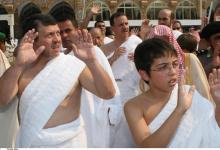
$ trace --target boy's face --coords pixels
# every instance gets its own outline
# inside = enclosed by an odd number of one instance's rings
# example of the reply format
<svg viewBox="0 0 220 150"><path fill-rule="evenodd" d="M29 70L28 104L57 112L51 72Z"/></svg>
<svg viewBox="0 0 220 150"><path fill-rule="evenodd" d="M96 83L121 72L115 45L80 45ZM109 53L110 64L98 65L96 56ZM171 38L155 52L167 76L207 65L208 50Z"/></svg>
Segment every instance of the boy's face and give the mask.
<svg viewBox="0 0 220 150"><path fill-rule="evenodd" d="M178 58L175 56L173 56L166 54L165 57L154 59L153 63L151 66L150 74L149 79L149 84L150 88L155 88L163 91L167 91L167 92L173 89L177 82L178 76L179 67Z"/></svg>

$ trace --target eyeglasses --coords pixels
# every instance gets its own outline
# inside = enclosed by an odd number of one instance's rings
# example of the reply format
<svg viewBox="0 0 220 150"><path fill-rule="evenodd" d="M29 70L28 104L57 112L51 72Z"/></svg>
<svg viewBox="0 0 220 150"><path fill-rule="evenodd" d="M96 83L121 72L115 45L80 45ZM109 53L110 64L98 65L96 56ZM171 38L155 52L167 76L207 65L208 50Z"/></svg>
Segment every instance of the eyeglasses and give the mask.
<svg viewBox="0 0 220 150"><path fill-rule="evenodd" d="M159 18L158 16L158 20L167 21L169 19L167 18Z"/></svg>
<svg viewBox="0 0 220 150"><path fill-rule="evenodd" d="M173 64L169 63L163 63L158 65L157 68L153 69L151 69L151 71L164 72L168 72L172 69L177 69L179 67L179 63L178 60L175 61L171 63Z"/></svg>

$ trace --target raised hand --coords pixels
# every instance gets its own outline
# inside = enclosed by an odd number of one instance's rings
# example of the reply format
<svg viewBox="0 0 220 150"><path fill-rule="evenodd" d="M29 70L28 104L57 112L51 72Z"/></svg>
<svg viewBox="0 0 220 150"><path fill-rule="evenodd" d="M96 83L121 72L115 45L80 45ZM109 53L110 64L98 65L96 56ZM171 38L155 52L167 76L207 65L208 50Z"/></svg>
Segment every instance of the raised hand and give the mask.
<svg viewBox="0 0 220 150"><path fill-rule="evenodd" d="M30 64L34 62L44 50L45 48L45 46L41 46L36 50L33 49L33 46L34 40L38 35L38 33L33 29L27 32L21 40L17 48L16 49L16 64L21 66L25 66Z"/></svg>
<svg viewBox="0 0 220 150"><path fill-rule="evenodd" d="M132 28L130 32L130 35L134 35L138 36L139 34L139 29L137 28Z"/></svg>
<svg viewBox="0 0 220 150"><path fill-rule="evenodd" d="M195 86L193 84L190 88L188 92L185 91L184 86L185 79L184 74L186 73L181 73L183 74L179 75L178 84L178 96L177 109L178 109L182 112L184 112L191 106L192 102L192 98L195 90Z"/></svg>
<svg viewBox="0 0 220 150"><path fill-rule="evenodd" d="M144 19L142 22L142 23L139 34L142 39L146 39L146 38L148 35L152 27L149 25L150 20L148 19Z"/></svg>
<svg viewBox="0 0 220 150"><path fill-rule="evenodd" d="M94 4L90 11L95 15L98 15L96 14L100 13L100 4Z"/></svg>
<svg viewBox="0 0 220 150"><path fill-rule="evenodd" d="M94 46L92 40L92 38L90 32L89 34L87 30L83 29L84 30L78 30L74 36L73 39L74 37L75 41L73 45L72 43L72 49L74 53L74 55L80 59L85 62L92 61L96 59L96 56Z"/></svg>
<svg viewBox="0 0 220 150"><path fill-rule="evenodd" d="M220 105L220 69L213 69L213 72L209 74L209 79L210 91L213 98L215 102L215 103Z"/></svg>

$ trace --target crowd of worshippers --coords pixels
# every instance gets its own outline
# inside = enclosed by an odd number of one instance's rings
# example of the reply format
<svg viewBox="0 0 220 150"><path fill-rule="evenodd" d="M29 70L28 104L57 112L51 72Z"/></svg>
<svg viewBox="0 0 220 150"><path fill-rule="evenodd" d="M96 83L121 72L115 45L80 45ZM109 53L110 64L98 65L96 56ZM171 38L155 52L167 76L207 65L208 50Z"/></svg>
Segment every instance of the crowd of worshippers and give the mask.
<svg viewBox="0 0 220 150"><path fill-rule="evenodd" d="M185 32L180 21L174 19L173 12L169 9L160 10L158 16L158 25L152 26L149 19L144 19L138 28L129 28L128 18L123 12L117 11L110 18L110 27L107 28L104 20L97 20L93 28L87 28L92 17L100 12L100 5L94 5L84 18L81 23L77 23L74 15L61 10L55 11L51 14L34 14L24 19L20 25L22 36L18 44L12 44L12 50L7 50L6 34L0 32L0 147L32 148L72 148L76 147L101 148L127 148L142 147L159 148L163 147L180 148L194 148L207 147L220 148L220 34L220 3L215 6L212 17L207 23L207 17L203 17L200 29L191 28Z"/></svg>

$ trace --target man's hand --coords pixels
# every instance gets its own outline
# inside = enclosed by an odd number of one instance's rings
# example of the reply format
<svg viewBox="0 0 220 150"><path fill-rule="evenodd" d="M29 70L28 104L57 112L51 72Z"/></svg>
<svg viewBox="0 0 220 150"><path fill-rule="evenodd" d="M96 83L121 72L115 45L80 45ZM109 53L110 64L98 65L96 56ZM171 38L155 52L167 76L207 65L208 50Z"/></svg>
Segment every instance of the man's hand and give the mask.
<svg viewBox="0 0 220 150"><path fill-rule="evenodd" d="M92 40L92 38L90 32L89 34L87 30L83 29L84 30L78 30L75 35L74 35L76 40L74 44L72 44L73 48L72 49L74 53L74 55L86 63L92 61L96 59L96 56L94 46Z"/></svg>
<svg viewBox="0 0 220 150"><path fill-rule="evenodd" d="M209 79L210 91L213 98L215 102L215 103L220 105L220 69L213 69L213 72L209 74Z"/></svg>
<svg viewBox="0 0 220 150"><path fill-rule="evenodd" d="M98 15L96 14L100 13L100 4L94 4L90 11L92 11L90 12L94 15Z"/></svg>
<svg viewBox="0 0 220 150"><path fill-rule="evenodd" d="M144 19L142 22L142 23L139 34L142 40L143 39L144 41L144 38L145 40L148 35L152 27L149 25L150 20L148 19Z"/></svg>
<svg viewBox="0 0 220 150"><path fill-rule="evenodd" d="M21 40L17 48L16 49L17 56L16 57L16 64L22 67L26 67L25 66L30 64L34 62L45 49L45 46L41 46L35 51L33 48L34 39L38 36L38 33L33 29L27 32Z"/></svg>

